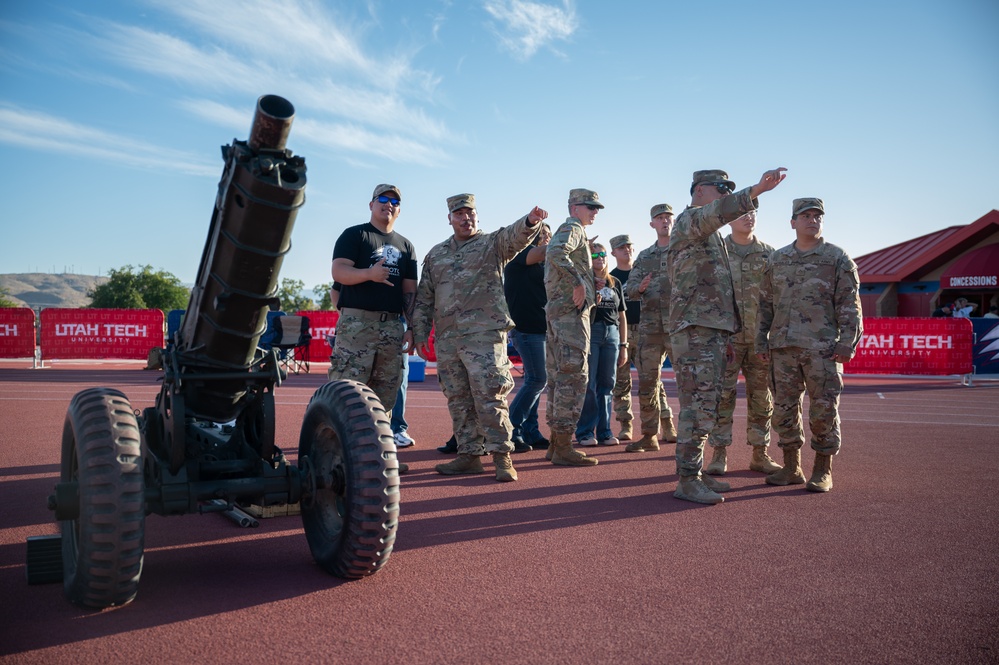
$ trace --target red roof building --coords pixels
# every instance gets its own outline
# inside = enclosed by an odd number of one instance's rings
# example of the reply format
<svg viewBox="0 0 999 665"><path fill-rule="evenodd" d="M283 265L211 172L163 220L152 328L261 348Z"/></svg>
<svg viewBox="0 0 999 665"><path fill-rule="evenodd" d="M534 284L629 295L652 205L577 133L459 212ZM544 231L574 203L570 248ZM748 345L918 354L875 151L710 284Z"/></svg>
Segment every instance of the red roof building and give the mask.
<svg viewBox="0 0 999 665"><path fill-rule="evenodd" d="M962 226L953 226L856 258L860 276L863 313L865 317L884 316L927 317L941 305L963 296L978 307L972 316L981 316L999 303L999 211L993 210L973 223Z"/></svg>

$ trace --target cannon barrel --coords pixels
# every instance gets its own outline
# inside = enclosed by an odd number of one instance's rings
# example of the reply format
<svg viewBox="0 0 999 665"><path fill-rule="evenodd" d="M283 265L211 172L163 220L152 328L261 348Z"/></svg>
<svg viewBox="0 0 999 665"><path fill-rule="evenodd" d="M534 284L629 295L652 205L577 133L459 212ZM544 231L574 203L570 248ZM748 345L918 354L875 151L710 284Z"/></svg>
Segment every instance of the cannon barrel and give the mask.
<svg viewBox="0 0 999 665"><path fill-rule="evenodd" d="M272 94L259 97L248 141L237 141L222 148L225 165L219 186L209 232L184 319L176 338L175 362L183 379L183 391L189 415L217 421L233 420L241 410L240 403L247 390L247 382L240 379L208 379L207 374L250 369L259 341L267 326L266 312L277 303L278 278L283 259L291 247L291 234L298 210L305 202L306 162L284 148L295 112L291 102ZM199 381L199 373L207 375Z"/></svg>

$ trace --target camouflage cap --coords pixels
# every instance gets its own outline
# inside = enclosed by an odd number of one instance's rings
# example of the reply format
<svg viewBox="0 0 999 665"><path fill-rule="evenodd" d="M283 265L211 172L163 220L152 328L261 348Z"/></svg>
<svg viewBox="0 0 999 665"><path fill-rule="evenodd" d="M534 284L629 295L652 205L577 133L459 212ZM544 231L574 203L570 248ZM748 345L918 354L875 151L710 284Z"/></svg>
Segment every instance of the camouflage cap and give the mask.
<svg viewBox="0 0 999 665"><path fill-rule="evenodd" d="M653 206L650 211L650 217L654 218L659 215L664 213L668 213L672 214L673 210L671 205L667 203L661 203Z"/></svg>
<svg viewBox="0 0 999 665"><path fill-rule="evenodd" d="M812 209L816 209L824 214L824 208L823 201L818 198L799 198L793 200L792 207L792 217L795 217L805 211Z"/></svg>
<svg viewBox="0 0 999 665"><path fill-rule="evenodd" d="M388 192L395 193L397 198L401 199L401 193L398 187L388 184L380 184L375 187L372 196L372 200L379 196Z"/></svg>
<svg viewBox="0 0 999 665"><path fill-rule="evenodd" d="M465 193L452 196L446 199L449 212L450 214L462 208L466 208L475 209L475 198L474 194Z"/></svg>
<svg viewBox="0 0 999 665"><path fill-rule="evenodd" d="M586 189L577 188L570 190L568 202L569 205L593 205L603 209L605 206L599 202L599 198L597 192Z"/></svg>
<svg viewBox="0 0 999 665"><path fill-rule="evenodd" d="M720 170L702 170L693 172L692 183L693 188L702 183L725 183L733 192L735 189L735 183L729 179L727 172Z"/></svg>
<svg viewBox="0 0 999 665"><path fill-rule="evenodd" d="M611 249L616 249L625 245L632 244L629 234L623 234L612 237L609 242Z"/></svg>

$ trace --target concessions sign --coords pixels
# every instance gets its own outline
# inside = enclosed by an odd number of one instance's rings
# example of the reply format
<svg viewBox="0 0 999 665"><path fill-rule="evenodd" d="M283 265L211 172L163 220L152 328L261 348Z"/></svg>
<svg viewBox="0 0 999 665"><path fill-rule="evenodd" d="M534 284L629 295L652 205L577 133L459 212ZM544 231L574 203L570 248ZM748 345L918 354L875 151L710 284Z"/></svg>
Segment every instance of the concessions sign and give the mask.
<svg viewBox="0 0 999 665"><path fill-rule="evenodd" d="M859 344L856 356L844 366L844 372L850 374L950 375L971 373L973 369L972 359L973 333L971 321L965 318L863 318L864 332Z"/></svg>
<svg viewBox="0 0 999 665"><path fill-rule="evenodd" d="M75 309L48 308L41 311L41 345L43 357L47 359L146 359L150 349L164 346L164 315L160 309Z"/></svg>
<svg viewBox="0 0 999 665"><path fill-rule="evenodd" d="M36 337L35 332L35 313L31 308L18 307L14 308L0 308L0 358L34 358Z"/></svg>
<svg viewBox="0 0 999 665"><path fill-rule="evenodd" d="M295 315L307 317L309 321L309 331L312 338L309 347L309 357L311 362L325 362L329 360L331 352L331 347L327 340L327 335L331 336L335 335L339 312L334 310L301 310ZM296 354L300 351L296 348Z"/></svg>

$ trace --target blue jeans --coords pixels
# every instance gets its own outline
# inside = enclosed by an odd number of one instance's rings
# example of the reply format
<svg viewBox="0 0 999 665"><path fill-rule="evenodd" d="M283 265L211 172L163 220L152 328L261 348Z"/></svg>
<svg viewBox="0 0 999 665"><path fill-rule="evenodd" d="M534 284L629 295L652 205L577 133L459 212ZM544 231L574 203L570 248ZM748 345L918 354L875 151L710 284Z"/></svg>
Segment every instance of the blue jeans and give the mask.
<svg viewBox="0 0 999 665"><path fill-rule="evenodd" d="M545 357L546 335L519 332L512 329L509 334L510 340L523 361L524 379L510 406L510 417L513 428L513 437L520 436L528 445L542 439L538 426L538 409L540 397L547 384Z"/></svg>
<svg viewBox="0 0 999 665"><path fill-rule="evenodd" d="M591 325L591 338L589 360L589 379L586 396L576 431L577 440L584 436L596 434L597 441L612 438L611 424L612 418L612 393L615 382L620 340L619 326L598 322Z"/></svg>
<svg viewBox="0 0 999 665"><path fill-rule="evenodd" d="M408 353L404 353L403 372L403 376L391 416L391 429L393 433L404 432L408 430L408 424L404 416L406 397L408 384L409 362L409 357Z"/></svg>

